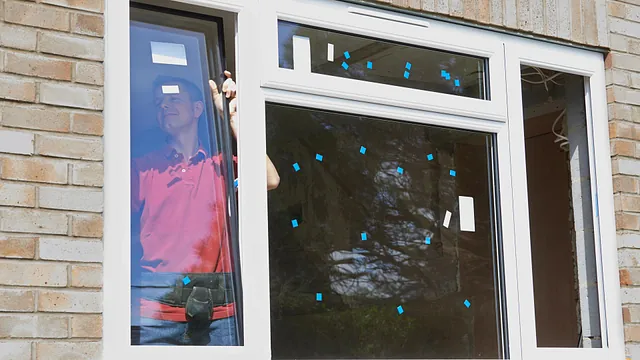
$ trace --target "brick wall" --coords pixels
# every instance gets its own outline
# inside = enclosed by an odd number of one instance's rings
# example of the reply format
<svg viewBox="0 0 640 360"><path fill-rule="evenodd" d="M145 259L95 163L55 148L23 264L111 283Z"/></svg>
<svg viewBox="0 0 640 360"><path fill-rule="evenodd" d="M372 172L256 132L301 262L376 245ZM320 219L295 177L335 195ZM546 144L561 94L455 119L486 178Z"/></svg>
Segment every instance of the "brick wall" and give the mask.
<svg viewBox="0 0 640 360"><path fill-rule="evenodd" d="M103 149L102 134L104 31L103 0L0 0L0 360L43 359L93 359L101 357L102 315L102 273Z"/></svg>
<svg viewBox="0 0 640 360"><path fill-rule="evenodd" d="M620 277L622 287L623 317L628 355L634 360L640 359L640 0L624 0L627 2L608 1L611 52L607 58L607 93L609 105L609 116L616 215L618 234Z"/></svg>
<svg viewBox="0 0 640 360"><path fill-rule="evenodd" d="M491 26L527 33L533 33L584 44L607 47L609 43L607 31L607 11L605 0L364 0L367 1L385 3L392 6L413 9ZM639 4L639 0L629 0L626 2Z"/></svg>

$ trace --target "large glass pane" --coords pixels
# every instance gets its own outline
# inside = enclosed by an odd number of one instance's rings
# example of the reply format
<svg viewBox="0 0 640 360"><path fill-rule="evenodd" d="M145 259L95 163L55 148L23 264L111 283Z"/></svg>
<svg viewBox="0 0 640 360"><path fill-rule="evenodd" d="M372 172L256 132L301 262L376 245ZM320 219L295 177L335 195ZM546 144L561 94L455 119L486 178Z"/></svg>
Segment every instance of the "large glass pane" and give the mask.
<svg viewBox="0 0 640 360"><path fill-rule="evenodd" d="M219 94L214 104L209 78L214 81L216 91L227 77L223 73L226 66L223 54L222 18L165 10L152 7L135 6L131 10L130 36L131 52L131 274L131 340L134 345L242 345L241 292L237 245L234 138L228 104Z"/></svg>
<svg viewBox="0 0 640 360"><path fill-rule="evenodd" d="M500 293L501 275L499 234L496 229L494 138L488 134L268 103L266 111L267 129L267 149L282 176L280 187L269 194L269 226L272 351L274 359L357 358L504 358L506 343L503 324L504 314Z"/></svg>
<svg viewBox="0 0 640 360"><path fill-rule="evenodd" d="M396 43L341 33L283 21L278 21L279 43L279 64L281 68L293 69L297 66L310 66L313 73L335 76L417 89L488 100L486 60L481 58ZM296 51L302 52L300 56L294 56ZM310 59L306 52L310 48ZM296 58L301 64L295 65Z"/></svg>
<svg viewBox="0 0 640 360"><path fill-rule="evenodd" d="M594 224L591 190L590 155L586 117L584 79L578 76L527 66L522 66L522 82L530 233L532 256L537 343L539 347L573 347L598 348L602 346L595 239L598 234Z"/></svg>

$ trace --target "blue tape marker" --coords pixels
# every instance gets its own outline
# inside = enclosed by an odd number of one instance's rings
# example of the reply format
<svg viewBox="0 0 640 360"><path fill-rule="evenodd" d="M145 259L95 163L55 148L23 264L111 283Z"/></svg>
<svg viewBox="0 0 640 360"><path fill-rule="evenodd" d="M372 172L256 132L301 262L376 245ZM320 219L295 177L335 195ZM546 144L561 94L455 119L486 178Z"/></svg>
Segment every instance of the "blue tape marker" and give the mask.
<svg viewBox="0 0 640 360"><path fill-rule="evenodd" d="M236 180L235 178L234 183L234 187L237 188L238 188L239 183L237 178Z"/></svg>
<svg viewBox="0 0 640 360"><path fill-rule="evenodd" d="M368 69L372 69L372 67L373 65L371 61L367 61L367 67Z"/></svg>
<svg viewBox="0 0 640 360"><path fill-rule="evenodd" d="M428 154L427 157L428 160L431 161L434 159L434 158L433 154Z"/></svg>
<svg viewBox="0 0 640 360"><path fill-rule="evenodd" d="M402 167L398 167L397 170L398 173L403 174L404 170Z"/></svg>
<svg viewBox="0 0 640 360"><path fill-rule="evenodd" d="M399 314L403 314L404 312L404 310L402 306L399 306L398 305L397 310Z"/></svg>
<svg viewBox="0 0 640 360"><path fill-rule="evenodd" d="M456 171L454 170L450 170L450 176L451 176L455 177L456 175Z"/></svg>
<svg viewBox="0 0 640 360"><path fill-rule="evenodd" d="M300 167L298 163L297 162L293 164L293 167L296 172L300 170Z"/></svg>
<svg viewBox="0 0 640 360"><path fill-rule="evenodd" d="M350 55L348 51L346 51L345 50L344 55L346 59L350 59Z"/></svg>
<svg viewBox="0 0 640 360"><path fill-rule="evenodd" d="M191 280L187 275L182 281L184 285L186 285L190 283L191 281Z"/></svg>
<svg viewBox="0 0 640 360"><path fill-rule="evenodd" d="M445 70L441 70L441 77L445 78L447 73Z"/></svg>
<svg viewBox="0 0 640 360"><path fill-rule="evenodd" d="M346 62L344 62L343 61L342 66L346 71L349 67L349 66Z"/></svg>
<svg viewBox="0 0 640 360"><path fill-rule="evenodd" d="M426 237L425 240L425 244L430 245L431 243L431 239L430 237Z"/></svg>
<svg viewBox="0 0 640 360"><path fill-rule="evenodd" d="M408 70L411 70L412 64L410 62L406 62L405 68Z"/></svg>
<svg viewBox="0 0 640 360"><path fill-rule="evenodd" d="M404 74L404 78L408 79L410 75L411 74L407 71L405 71Z"/></svg>
<svg viewBox="0 0 640 360"><path fill-rule="evenodd" d="M361 240L366 241L367 239L367 234L364 232L362 232L361 235Z"/></svg>
<svg viewBox="0 0 640 360"><path fill-rule="evenodd" d="M297 219L293 219L291 222L293 228L294 228L298 227L298 223Z"/></svg>
<svg viewBox="0 0 640 360"><path fill-rule="evenodd" d="M459 79L455 79L454 81L454 85L458 87L460 86L460 81Z"/></svg>
<svg viewBox="0 0 640 360"><path fill-rule="evenodd" d="M471 305L472 304L468 301L470 300L465 300L464 303L464 304L468 309Z"/></svg>
<svg viewBox="0 0 640 360"><path fill-rule="evenodd" d="M321 300L322 302L323 297L322 293L316 293L316 301L320 302Z"/></svg>
<svg viewBox="0 0 640 360"><path fill-rule="evenodd" d="M367 149L365 148L367 147L361 146L360 148L360 152L361 154L365 154Z"/></svg>
<svg viewBox="0 0 640 360"><path fill-rule="evenodd" d="M323 155L320 154L316 154L316 160L322 162L323 160Z"/></svg>

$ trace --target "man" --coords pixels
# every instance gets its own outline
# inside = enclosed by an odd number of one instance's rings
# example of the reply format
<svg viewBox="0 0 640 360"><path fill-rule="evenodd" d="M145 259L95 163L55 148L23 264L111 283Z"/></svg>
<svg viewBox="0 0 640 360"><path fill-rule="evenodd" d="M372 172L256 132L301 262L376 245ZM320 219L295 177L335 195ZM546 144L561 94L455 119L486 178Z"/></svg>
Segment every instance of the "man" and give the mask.
<svg viewBox="0 0 640 360"><path fill-rule="evenodd" d="M206 107L201 92L193 83L181 78L160 77L153 84L157 124L168 135L165 147L132 161L131 178L132 211L134 235L139 235L140 255L135 257L132 269L133 318L139 319L139 342L143 345L237 345L233 284L227 209L226 182L224 178L224 154L207 154L198 136L198 123ZM222 113L224 98L229 99L230 125L234 137L238 136L238 124L236 108L236 86L229 72L225 72L226 78L220 94L215 83L210 81L215 107ZM279 175L267 156L267 186L270 191L279 185Z"/></svg>

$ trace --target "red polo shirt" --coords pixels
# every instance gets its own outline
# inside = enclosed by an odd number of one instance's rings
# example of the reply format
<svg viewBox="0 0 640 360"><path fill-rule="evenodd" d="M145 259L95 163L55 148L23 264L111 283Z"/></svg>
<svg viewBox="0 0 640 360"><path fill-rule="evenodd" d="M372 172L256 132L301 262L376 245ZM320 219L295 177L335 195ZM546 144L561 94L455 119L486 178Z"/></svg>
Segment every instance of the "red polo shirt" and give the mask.
<svg viewBox="0 0 640 360"><path fill-rule="evenodd" d="M143 270L154 272L198 273L227 272L232 271L229 249L229 238L227 226L227 204L224 178L222 174L222 155L210 157L202 148L191 158L186 160L171 147L132 160L131 181L132 212L138 213L142 211L140 219L140 240L143 252L140 263ZM140 305L140 316L173 321L186 321L185 309L142 299ZM213 319L227 318L234 315L234 304L214 308Z"/></svg>

